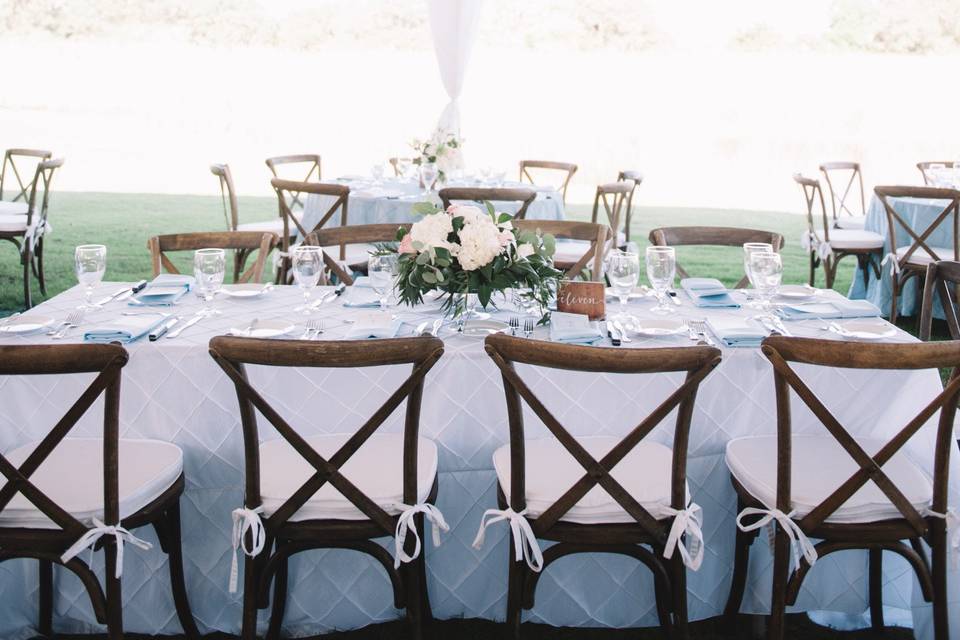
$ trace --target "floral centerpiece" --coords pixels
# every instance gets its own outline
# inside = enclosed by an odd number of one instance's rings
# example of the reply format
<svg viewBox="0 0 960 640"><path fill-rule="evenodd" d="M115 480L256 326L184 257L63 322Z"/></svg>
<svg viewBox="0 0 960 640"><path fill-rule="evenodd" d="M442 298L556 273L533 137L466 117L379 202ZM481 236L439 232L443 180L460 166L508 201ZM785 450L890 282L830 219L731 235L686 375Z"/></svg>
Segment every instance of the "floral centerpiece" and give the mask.
<svg viewBox="0 0 960 640"><path fill-rule="evenodd" d="M408 230L401 228L398 232L398 272L396 286L400 302L410 305L422 303L424 294L437 290L445 297L443 310L459 318L467 311L473 295L481 307L487 308L494 293L512 289L524 290L522 294L545 310L563 273L553 268L552 257L555 251L555 240L553 236L532 231L514 229L510 214L496 212L488 201L484 209L469 205L451 205L446 211L431 203L417 203L415 210L424 216Z"/></svg>
<svg viewBox="0 0 960 640"><path fill-rule="evenodd" d="M415 152L413 163L417 165L432 163L437 166L439 183L445 183L451 172L464 169L464 164L462 149L464 140L452 133L438 129L428 141L414 140L411 145Z"/></svg>

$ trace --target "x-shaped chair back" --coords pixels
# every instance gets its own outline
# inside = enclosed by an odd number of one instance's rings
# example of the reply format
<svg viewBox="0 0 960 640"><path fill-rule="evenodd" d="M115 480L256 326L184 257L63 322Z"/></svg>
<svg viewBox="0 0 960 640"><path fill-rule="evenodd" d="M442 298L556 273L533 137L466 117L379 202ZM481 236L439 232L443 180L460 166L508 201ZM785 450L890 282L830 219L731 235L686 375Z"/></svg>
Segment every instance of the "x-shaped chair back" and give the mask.
<svg viewBox="0 0 960 640"><path fill-rule="evenodd" d="M533 174L547 172L565 172L559 189L562 194L563 200L565 204L568 185L572 177L578 169L576 164L564 162L535 160L520 160L519 180L521 183L525 180L532 184L537 184ZM534 169L532 174L530 169Z"/></svg>
<svg viewBox="0 0 960 640"><path fill-rule="evenodd" d="M209 345L210 354L236 386L243 431L246 468L245 491L245 507L253 510L261 505L259 447L257 416L258 411L314 470L309 479L264 521L269 533L285 523L324 485L330 484L388 535L393 535L395 526L390 515L341 473L340 469L378 429L395 410L406 401L403 451L397 454L403 456L403 501L411 506L417 502L417 462L420 408L425 376L443 353L443 341L433 337L422 337L380 340L375 342L357 341L302 342L222 337L213 338ZM329 368L337 369L412 365L412 372L389 396L379 409L356 430L336 453L326 458L311 447L303 436L283 418L249 382L245 365L276 367Z"/></svg>
<svg viewBox="0 0 960 640"><path fill-rule="evenodd" d="M37 178L40 174L39 165L34 171L34 178L25 184L24 179L30 176L30 170L23 171L23 166L18 167L17 163L36 161L38 165L45 160L49 160L52 156L52 152L45 150L23 149L6 149L4 156L3 164L0 168L0 200L3 200L4 189L10 187L10 181L15 180L16 195L10 200L14 202L21 201L28 202L31 190L35 187Z"/></svg>
<svg viewBox="0 0 960 640"><path fill-rule="evenodd" d="M935 166L950 169L956 169L960 167L960 163L953 161L926 161L924 162L918 162L916 166L921 173L924 181L924 184L929 186L932 179L928 171Z"/></svg>
<svg viewBox="0 0 960 640"><path fill-rule="evenodd" d="M534 521L532 528L538 538L546 533L595 486L599 485L653 538L662 543L667 539L668 527L655 519L611 474L611 470L676 408L677 414L673 443L673 459L671 483L671 506L679 511L686 508L686 464L689 429L696 396L700 383L721 361L719 349L705 346L674 348L612 350L534 341L497 334L486 338L485 349L501 371L509 419L511 473L510 508L518 513L526 508L523 402L527 405L560 443L584 469L584 475ZM517 372L515 363L537 367L595 373L641 374L686 372L685 381L607 453L597 461L548 409Z"/></svg>
<svg viewBox="0 0 960 640"><path fill-rule="evenodd" d="M960 378L957 367L960 363L960 342L948 342L909 344L871 344L798 338L772 337L764 340L761 351L773 363L777 409L778 465L777 472L777 509L791 513L791 390L795 393L857 464L859 469L797 523L808 536L868 482L872 481L897 509L918 537L925 535L928 527L923 517L881 468L939 411L939 416L934 465L932 511L946 513L948 467L957 402L960 397ZM952 370L947 386L873 456L867 454L854 438L791 367L790 363L836 368L876 370L908 370L948 368Z"/></svg>
<svg viewBox="0 0 960 640"><path fill-rule="evenodd" d="M128 358L127 352L118 345L30 345L30 346L0 346L0 376L66 375L96 373L96 377L51 429L18 468L0 453L0 472L6 480L0 490L0 513L7 507L18 492L61 529L66 547L85 534L88 528L40 490L29 479L82 417L100 397L104 397L103 439L104 443L104 520L107 525L119 523L118 452L119 424L119 402L121 371ZM5 537L0 532L0 541Z"/></svg>
<svg viewBox="0 0 960 640"><path fill-rule="evenodd" d="M392 168L395 177L402 177L402 171L400 166L401 160L403 160L412 163L412 159L410 158L391 157L388 161Z"/></svg>
<svg viewBox="0 0 960 640"><path fill-rule="evenodd" d="M52 181L55 171L62 166L65 161L61 158L44 160L37 164L35 175L30 185L28 201L27 223L28 227L32 225L41 229L41 235L48 216L49 200L52 190ZM37 195L42 189L42 196Z"/></svg>
<svg viewBox="0 0 960 640"><path fill-rule="evenodd" d="M956 293L960 288L960 262L944 260L928 264L924 285L919 334L920 339L926 341L930 340L935 297L939 297L946 319L951 339L960 341L960 321L957 314L957 297Z"/></svg>
<svg viewBox="0 0 960 640"><path fill-rule="evenodd" d="M399 229L409 230L412 225L408 223L395 224L391 223L382 224L350 225L343 227L332 227L317 230L307 236L304 245L328 248L335 246L343 246L350 244L395 243ZM331 273L336 275L339 281L349 286L355 282L349 269L340 261L329 255L327 251L323 251L324 262Z"/></svg>
<svg viewBox="0 0 960 640"><path fill-rule="evenodd" d="M228 164L212 164L210 168L211 173L219 178L224 215L227 228L230 231L236 231L239 223L238 202L232 175Z"/></svg>
<svg viewBox="0 0 960 640"><path fill-rule="evenodd" d="M922 249L935 261L950 259L955 261L960 260L960 201L960 190L929 187L901 186L877 186L874 191L883 205L887 215L890 244L890 251L895 255L900 245L896 238L901 227L911 239L911 243L907 251L901 256L897 256L897 266L902 268L918 250ZM891 200L906 197L913 198L930 199L946 201L946 205L940 213L919 232L895 209ZM952 225L952 255L940 255L933 250L927 242L929 238L949 217Z"/></svg>
<svg viewBox="0 0 960 640"><path fill-rule="evenodd" d="M632 199L637 189L645 178L641 172L633 170L625 170L619 172L617 181L632 181L633 185L627 199L625 211L625 215L624 232L626 237L626 241L630 242L632 214Z"/></svg>
<svg viewBox="0 0 960 640"><path fill-rule="evenodd" d="M278 178L282 177L280 173L283 168L293 169L298 168L302 170L297 174L296 179L303 182L309 182L314 179L319 182L322 178L321 167L321 156L317 154L295 154L268 158L265 162L273 177ZM303 209L304 204L300 198L300 193L290 191L289 195L291 199L288 204L291 209ZM304 166L306 171L304 177L300 178L303 173Z"/></svg>
<svg viewBox="0 0 960 640"><path fill-rule="evenodd" d="M649 240L653 246L718 246L739 247L748 242L766 243L772 245L774 251L779 253L783 245L783 237L778 233L760 230L726 227L685 226L687 227L664 227L652 230L649 235ZM690 276L678 262L675 269L682 279ZM736 285L736 289L745 287L750 283L745 275Z"/></svg>
<svg viewBox="0 0 960 640"><path fill-rule="evenodd" d="M623 220L621 216L625 204L628 203L633 191L635 184L632 180L623 180L597 186L592 212L591 222L597 223L601 204L606 215L608 223L613 235L612 244L617 245L617 234Z"/></svg>
<svg viewBox="0 0 960 640"><path fill-rule="evenodd" d="M564 277L568 279L574 279L584 274L585 270L589 269L591 280L598 281L603 279L603 264L610 242L611 233L609 227L604 224L562 220L519 220L512 223L517 230L528 230L540 234L548 234L560 239L581 240L590 242L589 248L585 252L565 273Z"/></svg>
<svg viewBox="0 0 960 640"><path fill-rule="evenodd" d="M536 191L530 188L523 187L519 188L494 188L472 187L448 187L440 190L438 194L445 210L454 202L474 202L478 203L489 202L493 203L502 202L518 202L520 206L516 213L512 214L514 220L521 220L525 218L528 207L536 198Z"/></svg>
<svg viewBox="0 0 960 640"><path fill-rule="evenodd" d="M819 168L825 179L831 196L833 222L837 221L838 217L844 214L857 217L866 215L866 207L862 173L858 162L829 162L821 164ZM852 202L854 198L852 191L855 184L859 187L860 205L859 210L852 210L848 204L848 197ZM842 184L846 177L845 185L841 192L838 187ZM839 183L835 186L832 178L837 178Z"/></svg>
<svg viewBox="0 0 960 640"><path fill-rule="evenodd" d="M310 182L300 182L274 178L271 183L277 195L279 211L283 222L283 231L281 239L281 250L284 255L278 274L278 282L286 282L290 265L289 250L292 224L299 236L305 239L309 234L322 228L339 212L339 226L347 226L349 193L351 189L345 185ZM294 216L290 205L293 200L293 194L315 194L321 196L327 196L334 199L327 210L312 228L306 229L301 220ZM341 262L346 259L346 245L342 244L338 258Z"/></svg>
<svg viewBox="0 0 960 640"><path fill-rule="evenodd" d="M255 232L229 231L225 232L202 232L155 236L149 239L148 246L150 251L154 277L158 276L162 270L174 274L181 273L166 254L167 252L190 251L206 248L216 248L247 252L258 251L257 261L237 278L238 283L260 282L266 257L278 242L277 235L267 232Z"/></svg>
<svg viewBox="0 0 960 640"><path fill-rule="evenodd" d="M829 221L822 189L818 180L805 177L798 173L793 176L794 181L800 186L804 198L806 215L812 248L823 242L829 243L829 231L831 226Z"/></svg>

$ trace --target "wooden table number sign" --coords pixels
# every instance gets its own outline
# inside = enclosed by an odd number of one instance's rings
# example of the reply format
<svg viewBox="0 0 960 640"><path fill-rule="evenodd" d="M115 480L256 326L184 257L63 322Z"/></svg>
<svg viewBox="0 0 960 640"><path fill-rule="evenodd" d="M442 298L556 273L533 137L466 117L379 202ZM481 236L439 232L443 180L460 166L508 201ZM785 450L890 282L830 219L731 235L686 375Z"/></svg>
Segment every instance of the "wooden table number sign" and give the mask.
<svg viewBox="0 0 960 640"><path fill-rule="evenodd" d="M604 282L564 281L560 285L557 296L557 311L587 315L591 321L605 318L605 289Z"/></svg>

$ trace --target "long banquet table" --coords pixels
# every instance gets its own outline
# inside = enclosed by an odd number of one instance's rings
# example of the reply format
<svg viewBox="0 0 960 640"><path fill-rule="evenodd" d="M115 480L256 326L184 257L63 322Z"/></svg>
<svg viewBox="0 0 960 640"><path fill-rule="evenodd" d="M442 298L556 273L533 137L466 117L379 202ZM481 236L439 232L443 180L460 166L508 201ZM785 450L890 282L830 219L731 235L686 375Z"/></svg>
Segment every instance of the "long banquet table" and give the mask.
<svg viewBox="0 0 960 640"><path fill-rule="evenodd" d="M232 509L241 505L243 469L242 440L234 388L206 353L209 338L256 319L290 318L301 299L298 289L280 286L257 300L217 299L220 316L204 320L178 338L129 344L131 359L124 371L120 415L122 436L169 440L184 449L187 489L182 504L187 586L200 631L239 631L241 596L227 594ZM478 339L445 331L446 353L427 378L420 431L440 445L438 504L451 528L439 548L426 543L430 598L437 618L478 617L502 620L505 614L507 527L492 527L481 551L470 548L482 513L496 503L491 453L508 439L501 380ZM688 473L693 499L703 507L706 556L700 571L688 573L691 620L721 614L731 578L735 499L723 460L724 444L735 436L775 432L772 368L757 348L723 349L723 362L702 385L692 423ZM526 619L567 626L656 626L651 574L632 560L610 555L577 555L551 566L539 584L535 609ZM292 562L285 634L301 636L397 618L384 572L361 555L340 551L302 553ZM343 432L358 426L405 373L378 370L268 370L252 366L251 379L282 414L306 433ZM634 376L522 371L556 416L576 434L623 435L682 381L679 376ZM942 387L936 371L875 372L821 369L808 382L853 434L891 436ZM40 438L83 388L86 378L49 376L30 379L0 378L0 451ZM129 633L172 634L180 632L170 597L164 554L131 548L124 556L124 620ZM827 609L859 616L866 608L867 554L851 552L822 558L806 580L795 610ZM31 561L0 563L0 638L31 638L36 619L37 571ZM917 583L900 557L884 554L884 601L914 623L918 637L931 637L929 607L920 601ZM99 631L79 581L60 570L56 572L55 626L59 632ZM770 558L763 535L753 549L744 612L765 613L769 602ZM326 340L340 337L359 310L343 308L341 298L319 310L327 322ZM76 287L38 306L32 313L62 318L82 299ZM928 470L932 465L932 422L912 440L906 452ZM960 571L950 569L952 629L960 629ZM630 348L694 344L686 335L662 338L634 338ZM809 411L795 404L795 430L800 433L823 431ZM816 322L793 322L789 326L796 335L836 339ZM101 415L94 407L72 435L98 435ZM753 312L695 309L686 298L676 311L686 317ZM400 309L404 335L433 311ZM120 302L87 317L89 327L129 308ZM0 344L47 343L43 335L29 338L0 337ZM530 437L548 433L531 414L527 422ZM650 436L669 445L669 419ZM957 505L958 476L955 458L951 474L952 504ZM640 315L654 302L642 298L630 305ZM187 314L198 305L191 295L176 310ZM401 410L386 423L387 430L399 430ZM113 292L118 286L109 282L98 293ZM155 543L151 529L136 533ZM534 339L546 339L545 329L537 329ZM913 341L901 331L894 340ZM263 428L263 438L276 437Z"/></svg>

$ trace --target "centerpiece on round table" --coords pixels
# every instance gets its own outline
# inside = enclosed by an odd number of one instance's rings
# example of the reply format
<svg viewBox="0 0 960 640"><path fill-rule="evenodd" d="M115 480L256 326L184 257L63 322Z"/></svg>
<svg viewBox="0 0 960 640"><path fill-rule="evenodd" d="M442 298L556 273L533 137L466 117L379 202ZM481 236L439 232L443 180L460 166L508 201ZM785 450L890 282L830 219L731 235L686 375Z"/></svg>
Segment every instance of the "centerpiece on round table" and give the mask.
<svg viewBox="0 0 960 640"><path fill-rule="evenodd" d="M490 202L485 202L482 208L470 205L451 205L446 211L432 203L417 203L415 211L424 216L409 229L398 229L399 252L396 288L400 302L413 306L422 303L424 294L436 291L444 298L443 311L461 320L470 315L477 304L486 310L494 293L513 289L544 310L553 296L562 273L554 268L552 258L555 251L555 239L552 235L513 228L511 215L497 212Z"/></svg>

